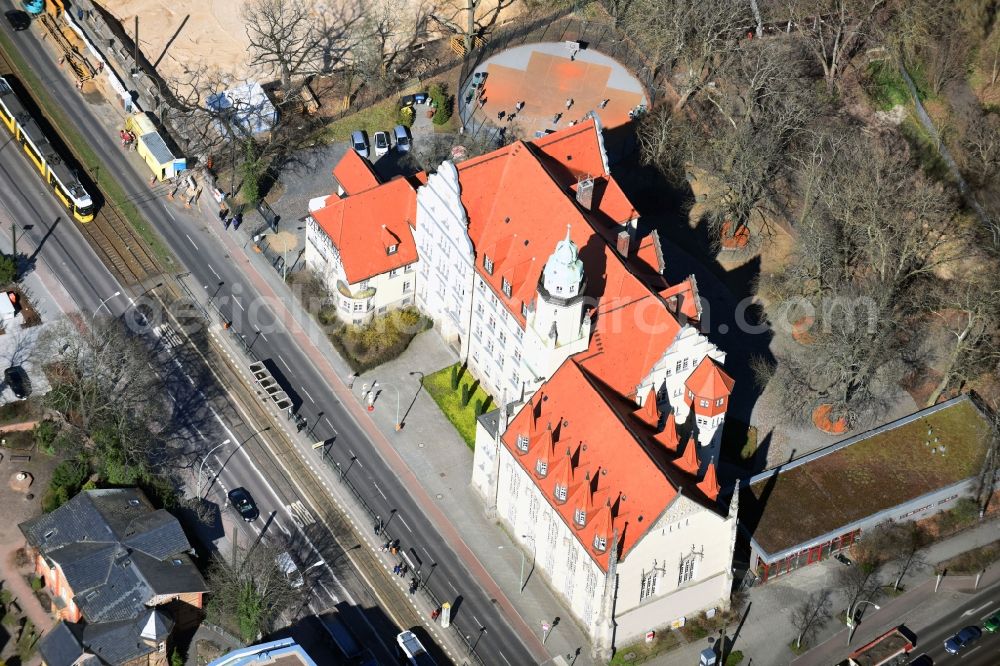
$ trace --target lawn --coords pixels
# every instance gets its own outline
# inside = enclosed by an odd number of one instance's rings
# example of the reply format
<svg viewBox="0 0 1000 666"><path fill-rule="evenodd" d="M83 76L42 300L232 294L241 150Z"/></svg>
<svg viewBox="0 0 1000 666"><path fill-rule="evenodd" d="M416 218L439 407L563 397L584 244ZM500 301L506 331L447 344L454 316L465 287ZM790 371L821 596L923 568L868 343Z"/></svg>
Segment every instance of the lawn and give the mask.
<svg viewBox="0 0 1000 666"><path fill-rule="evenodd" d="M667 628L657 631L656 639L651 643L640 642L632 645L625 646L617 650L610 663L613 666L625 666L643 663L679 646L680 642L676 634Z"/></svg>
<svg viewBox="0 0 1000 666"><path fill-rule="evenodd" d="M324 143L349 141L351 132L355 130L366 130L370 139L376 131L391 131L395 125L399 124L398 111L398 103L395 98L391 98L334 121L319 130L316 136L317 141Z"/></svg>
<svg viewBox="0 0 1000 666"><path fill-rule="evenodd" d="M423 386L433 398L441 410L465 441L471 450L475 448L476 416L477 405L481 405L482 411L488 411L494 402L467 370L463 370L459 364L448 366L424 378ZM461 402L462 386L474 386L474 392L467 405L463 407ZM456 366L461 374L459 388L453 391L451 387L451 369Z"/></svg>

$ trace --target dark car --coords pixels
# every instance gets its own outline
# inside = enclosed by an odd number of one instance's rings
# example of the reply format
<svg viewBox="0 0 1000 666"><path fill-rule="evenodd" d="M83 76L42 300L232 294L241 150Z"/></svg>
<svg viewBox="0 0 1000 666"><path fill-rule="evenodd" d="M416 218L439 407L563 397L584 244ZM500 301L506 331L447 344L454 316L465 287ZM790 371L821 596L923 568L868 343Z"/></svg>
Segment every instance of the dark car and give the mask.
<svg viewBox="0 0 1000 666"><path fill-rule="evenodd" d="M30 17L26 12L19 10L6 11L5 16L8 22L15 31L22 31L28 29L30 26L31 21Z"/></svg>
<svg viewBox="0 0 1000 666"><path fill-rule="evenodd" d="M982 632L977 626L967 626L958 632L957 634L945 641L944 646L945 650L951 654L956 654L981 637Z"/></svg>
<svg viewBox="0 0 1000 666"><path fill-rule="evenodd" d="M27 397L31 392L30 381L26 373L22 367L18 366L14 366L4 370L4 382L11 390L16 398L23 399Z"/></svg>
<svg viewBox="0 0 1000 666"><path fill-rule="evenodd" d="M252 497L246 489L240 487L229 491L228 496L230 502L240 515L246 522L251 522L255 520L259 517L259 511Z"/></svg>

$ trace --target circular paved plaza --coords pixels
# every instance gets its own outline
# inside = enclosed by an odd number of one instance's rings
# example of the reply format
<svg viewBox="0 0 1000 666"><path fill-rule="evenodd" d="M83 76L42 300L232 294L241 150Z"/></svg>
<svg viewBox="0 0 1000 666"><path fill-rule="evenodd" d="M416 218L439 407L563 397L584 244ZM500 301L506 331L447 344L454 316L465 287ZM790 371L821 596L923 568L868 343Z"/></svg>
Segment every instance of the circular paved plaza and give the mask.
<svg viewBox="0 0 1000 666"><path fill-rule="evenodd" d="M577 50L567 43L544 42L519 46L504 51L484 61L463 84L459 99L460 111L467 131L480 132L493 126L515 134L518 138L527 139L562 128L582 119L589 112L595 112L605 127L617 126L630 121L629 112L648 103L640 81L621 64L600 52L587 48Z"/></svg>

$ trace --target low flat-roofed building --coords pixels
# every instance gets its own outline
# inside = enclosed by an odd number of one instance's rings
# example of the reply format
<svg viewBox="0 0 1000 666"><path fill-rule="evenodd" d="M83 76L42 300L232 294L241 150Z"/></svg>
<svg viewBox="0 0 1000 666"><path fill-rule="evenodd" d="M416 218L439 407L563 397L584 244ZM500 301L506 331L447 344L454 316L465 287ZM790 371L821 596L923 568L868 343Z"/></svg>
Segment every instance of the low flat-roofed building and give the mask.
<svg viewBox="0 0 1000 666"><path fill-rule="evenodd" d="M887 521L918 520L952 507L959 498L972 494L982 470L990 437L989 419L969 395L963 395L800 457L753 477L741 493L740 530L750 540L750 569L761 582L826 558L852 544L864 531Z"/></svg>
<svg viewBox="0 0 1000 666"><path fill-rule="evenodd" d="M210 662L207 666L316 666L316 663L302 647L292 638L285 638L232 651Z"/></svg>

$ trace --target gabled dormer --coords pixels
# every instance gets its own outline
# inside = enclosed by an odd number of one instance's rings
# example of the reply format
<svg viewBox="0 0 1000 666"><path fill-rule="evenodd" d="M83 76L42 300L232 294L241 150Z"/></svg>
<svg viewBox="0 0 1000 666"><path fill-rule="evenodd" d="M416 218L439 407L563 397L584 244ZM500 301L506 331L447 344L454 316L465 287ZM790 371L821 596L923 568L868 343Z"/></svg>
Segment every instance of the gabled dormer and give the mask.
<svg viewBox="0 0 1000 666"><path fill-rule="evenodd" d="M612 520L612 510L609 498L598 512L593 521L593 533L590 546L593 552L598 555L604 554L607 550L611 538Z"/></svg>
<svg viewBox="0 0 1000 666"><path fill-rule="evenodd" d="M682 456L674 461L674 465L684 472L693 475L697 475L699 468L699 462L697 454L697 445L694 439L689 436L684 448Z"/></svg>
<svg viewBox="0 0 1000 666"><path fill-rule="evenodd" d="M657 404L656 397L656 393L651 386L641 407L633 413L643 422L653 428L658 428L659 424L660 414Z"/></svg>
<svg viewBox="0 0 1000 666"><path fill-rule="evenodd" d="M679 442L676 425L676 419L673 412L669 411L667 416L663 430L655 435L654 440L671 452L678 452Z"/></svg>

